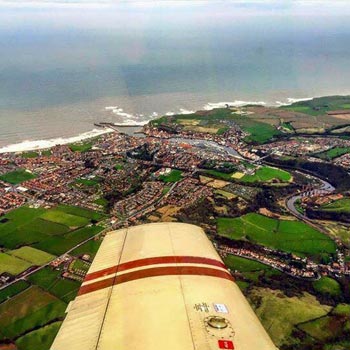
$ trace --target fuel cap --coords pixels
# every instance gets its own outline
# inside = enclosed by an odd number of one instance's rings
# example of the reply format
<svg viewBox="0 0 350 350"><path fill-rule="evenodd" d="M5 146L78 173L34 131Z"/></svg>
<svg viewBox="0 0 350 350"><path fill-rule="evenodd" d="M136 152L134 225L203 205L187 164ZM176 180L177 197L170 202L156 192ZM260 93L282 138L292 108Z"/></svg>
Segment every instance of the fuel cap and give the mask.
<svg viewBox="0 0 350 350"><path fill-rule="evenodd" d="M208 318L207 323L210 327L217 329L223 329L227 327L228 326L228 322L225 318L218 316L212 316Z"/></svg>

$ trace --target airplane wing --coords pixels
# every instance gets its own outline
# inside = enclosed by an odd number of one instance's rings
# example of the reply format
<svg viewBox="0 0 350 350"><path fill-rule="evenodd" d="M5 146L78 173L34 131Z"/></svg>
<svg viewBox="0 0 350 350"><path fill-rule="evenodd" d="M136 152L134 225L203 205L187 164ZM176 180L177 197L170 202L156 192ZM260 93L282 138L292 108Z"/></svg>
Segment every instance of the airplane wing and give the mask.
<svg viewBox="0 0 350 350"><path fill-rule="evenodd" d="M212 350L225 349L248 350L277 350L211 243L201 228L193 225L178 223L157 223L142 225L111 232L107 234L88 272L75 300L69 304L66 317L50 350L153 350L157 349L178 350Z"/></svg>

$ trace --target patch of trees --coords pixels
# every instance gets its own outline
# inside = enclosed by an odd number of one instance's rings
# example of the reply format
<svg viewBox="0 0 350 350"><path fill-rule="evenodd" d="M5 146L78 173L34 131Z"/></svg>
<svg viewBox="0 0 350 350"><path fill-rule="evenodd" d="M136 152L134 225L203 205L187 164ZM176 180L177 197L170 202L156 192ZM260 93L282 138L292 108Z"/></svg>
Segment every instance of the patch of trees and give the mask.
<svg viewBox="0 0 350 350"><path fill-rule="evenodd" d="M312 208L311 207L307 207L305 211L306 216L312 219L330 220L335 221L339 221L343 222L350 223L350 213L346 213L326 211Z"/></svg>
<svg viewBox="0 0 350 350"><path fill-rule="evenodd" d="M237 167L233 164L228 162L218 162L214 160L209 159L205 159L207 160L204 160L200 163L199 168L210 170L216 170L220 172L228 174L233 172L236 171L237 171Z"/></svg>
<svg viewBox="0 0 350 350"><path fill-rule="evenodd" d="M350 176L347 171L343 168L339 166L328 163L315 162L311 162L304 159L282 159L274 157L269 156L266 161L275 165L289 169L298 169L309 173L319 177L331 183L337 190L342 191L350 190Z"/></svg>
<svg viewBox="0 0 350 350"><path fill-rule="evenodd" d="M155 153L159 150L155 149L151 150L148 144L144 144L132 150L127 152L127 156L131 158L133 158L148 161L152 161L154 157Z"/></svg>

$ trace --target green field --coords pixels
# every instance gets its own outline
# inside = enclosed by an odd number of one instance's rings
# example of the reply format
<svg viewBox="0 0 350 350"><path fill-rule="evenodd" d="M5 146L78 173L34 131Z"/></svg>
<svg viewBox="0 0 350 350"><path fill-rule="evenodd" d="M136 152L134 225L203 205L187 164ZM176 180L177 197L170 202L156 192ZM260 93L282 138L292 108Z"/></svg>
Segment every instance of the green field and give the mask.
<svg viewBox="0 0 350 350"><path fill-rule="evenodd" d="M182 172L179 170L174 169L168 174L164 175L160 175L159 178L161 181L166 182L176 182L182 179Z"/></svg>
<svg viewBox="0 0 350 350"><path fill-rule="evenodd" d="M16 345L19 350L49 350L53 342L55 337L59 330L62 322L58 321L60 322L55 322L41 328L37 330L31 332L21 337L16 340Z"/></svg>
<svg viewBox="0 0 350 350"><path fill-rule="evenodd" d="M5 272L15 275L19 274L23 272L33 265L33 264L5 253L0 253L0 274L4 273Z"/></svg>
<svg viewBox="0 0 350 350"><path fill-rule="evenodd" d="M324 342L331 338L335 337L336 333L331 325L333 318L328 316L326 316L298 325L299 330L300 329L312 337L320 341Z"/></svg>
<svg viewBox="0 0 350 350"><path fill-rule="evenodd" d="M123 170L124 168L125 167L121 164L116 164L114 167L115 170Z"/></svg>
<svg viewBox="0 0 350 350"><path fill-rule="evenodd" d="M0 176L0 180L7 182L14 185L21 183L25 181L30 180L36 178L36 175L24 169L19 169L14 171L6 173Z"/></svg>
<svg viewBox="0 0 350 350"><path fill-rule="evenodd" d="M292 178L291 174L286 171L279 169L266 166L260 168L255 171L254 175L244 175L241 179L240 177L239 181L248 183L261 182L271 182L275 180L275 181L284 182L289 182Z"/></svg>
<svg viewBox="0 0 350 350"><path fill-rule="evenodd" d="M256 261L232 255L227 255L227 256L224 261L227 267L229 267L232 271L237 270L241 272L247 272L256 271L267 270L271 269L271 267Z"/></svg>
<svg viewBox="0 0 350 350"><path fill-rule="evenodd" d="M31 283L36 285L42 288L42 289L49 290L54 283L59 279L61 275L61 271L54 270L49 267L46 267L42 269L29 276L28 279Z"/></svg>
<svg viewBox="0 0 350 350"><path fill-rule="evenodd" d="M101 181L101 179L96 177L97 178L89 179L78 179L74 181L74 184L81 185L89 187L94 187L98 185Z"/></svg>
<svg viewBox="0 0 350 350"><path fill-rule="evenodd" d="M55 258L55 256L42 251L31 247L26 246L18 249L7 252L7 254L9 254L13 256L21 259L30 263L34 265L41 265L45 264L49 262Z"/></svg>
<svg viewBox="0 0 350 350"><path fill-rule="evenodd" d="M342 110L350 109L350 96L327 96L325 97L315 98L311 100L307 101L302 101L296 102L290 105L279 107L282 109L308 114L313 116L324 115L329 111Z"/></svg>
<svg viewBox="0 0 350 350"><path fill-rule="evenodd" d="M104 219L106 216L103 214L98 212L83 208L75 206L62 205L58 205L57 208L60 211L65 213L82 217L97 221Z"/></svg>
<svg viewBox="0 0 350 350"><path fill-rule="evenodd" d="M48 322L64 315L66 304L50 294L42 290L38 287L32 286L21 293L6 301L0 304L0 313L2 316L0 319L0 338L4 339L5 338L11 339L37 327L42 326Z"/></svg>
<svg viewBox="0 0 350 350"><path fill-rule="evenodd" d="M82 217L69 214L61 211L61 210L52 209L41 215L42 219L71 227L81 227L86 225L89 223L89 219L87 218Z"/></svg>
<svg viewBox="0 0 350 350"><path fill-rule="evenodd" d="M313 281L313 286L316 291L322 294L327 295L333 296L337 296L341 295L341 291L340 284L335 280L329 277L325 276L318 280L314 282Z"/></svg>
<svg viewBox="0 0 350 350"><path fill-rule="evenodd" d="M330 311L331 307L319 303L315 297L305 292L302 296L288 297L279 290L273 290L261 288L256 288L249 294L249 298L252 302L256 313L263 325L270 335L276 346L280 347L281 345L289 343L289 338L295 326L301 323L321 317L325 315Z"/></svg>
<svg viewBox="0 0 350 350"><path fill-rule="evenodd" d="M217 221L217 229L219 235L235 240L245 240L271 248L294 253L301 256L310 255L318 255L323 253L334 254L336 246L334 242L327 236L300 221L292 221L272 219L262 215L254 213L250 213L238 218L219 218Z"/></svg>
<svg viewBox="0 0 350 350"><path fill-rule="evenodd" d="M4 216L1 217L0 228L0 245L12 250L23 245L29 245L54 255L59 255L94 234L102 230L101 226L85 226L93 222L95 223L106 217L103 214L78 207L60 205L51 209L35 209L24 206L14 210Z"/></svg>
<svg viewBox="0 0 350 350"><path fill-rule="evenodd" d="M209 169L204 171L206 175L210 175L215 177L216 178L221 179L227 181L231 181L233 180L232 175L234 173L226 173L211 169Z"/></svg>
<svg viewBox="0 0 350 350"><path fill-rule="evenodd" d="M331 160L345 154L350 153L350 147L335 147L331 149L324 152L318 153L314 155L317 157L326 160Z"/></svg>
<svg viewBox="0 0 350 350"><path fill-rule="evenodd" d="M90 227L85 227L75 230L64 235L59 237L55 236L45 239L38 243L33 246L38 249L44 250L49 253L55 255L60 255L72 248L79 243L95 235L103 230L103 227L99 226L88 226Z"/></svg>
<svg viewBox="0 0 350 350"><path fill-rule="evenodd" d="M0 303L1 303L14 296L18 294L29 287L29 284L25 281L21 280L1 290L0 291Z"/></svg>
<svg viewBox="0 0 350 350"><path fill-rule="evenodd" d="M33 151L27 151L29 152L25 152L20 155L24 158L35 158L39 156L39 154L37 152Z"/></svg>
<svg viewBox="0 0 350 350"><path fill-rule="evenodd" d="M339 304L332 310L332 314L338 316L343 316L350 317L350 304Z"/></svg>
<svg viewBox="0 0 350 350"><path fill-rule="evenodd" d="M92 147L92 143L86 142L88 143L81 143L73 144L69 145L69 148L74 152L85 152L89 151Z"/></svg>
<svg viewBox="0 0 350 350"><path fill-rule="evenodd" d="M92 259L96 254L102 242L102 240L98 239L100 240L91 240L85 243L71 252L72 255L77 256L81 256L85 254L89 254Z"/></svg>
<svg viewBox="0 0 350 350"><path fill-rule="evenodd" d="M238 123L244 131L248 132L250 135L243 140L251 144L251 142L260 144L266 142L275 137L281 135L281 132L273 126L266 123L259 122L251 119L245 118L245 119L238 121Z"/></svg>
<svg viewBox="0 0 350 350"><path fill-rule="evenodd" d="M350 213L350 198L343 198L338 200L337 200L321 206L321 210L327 211L327 212L346 213Z"/></svg>
<svg viewBox="0 0 350 350"><path fill-rule="evenodd" d="M80 284L79 282L61 278L61 272L47 267L30 276L28 280L32 283L40 287L63 301L67 303L75 298L77 291L79 290Z"/></svg>

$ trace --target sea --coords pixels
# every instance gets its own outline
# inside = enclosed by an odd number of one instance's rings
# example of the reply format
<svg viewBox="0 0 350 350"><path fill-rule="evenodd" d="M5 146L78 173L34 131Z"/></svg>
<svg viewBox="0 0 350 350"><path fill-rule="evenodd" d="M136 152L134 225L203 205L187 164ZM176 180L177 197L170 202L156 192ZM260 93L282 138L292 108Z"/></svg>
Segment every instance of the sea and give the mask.
<svg viewBox="0 0 350 350"><path fill-rule="evenodd" d="M166 113L189 113L196 110L213 108L226 104L263 103L267 105L281 105L300 99L326 95L350 94L350 1L344 1L164 1L61 1L57 0L35 1L0 1L0 152L40 148L79 140L105 132L94 125L100 122L110 122L139 125Z"/></svg>

